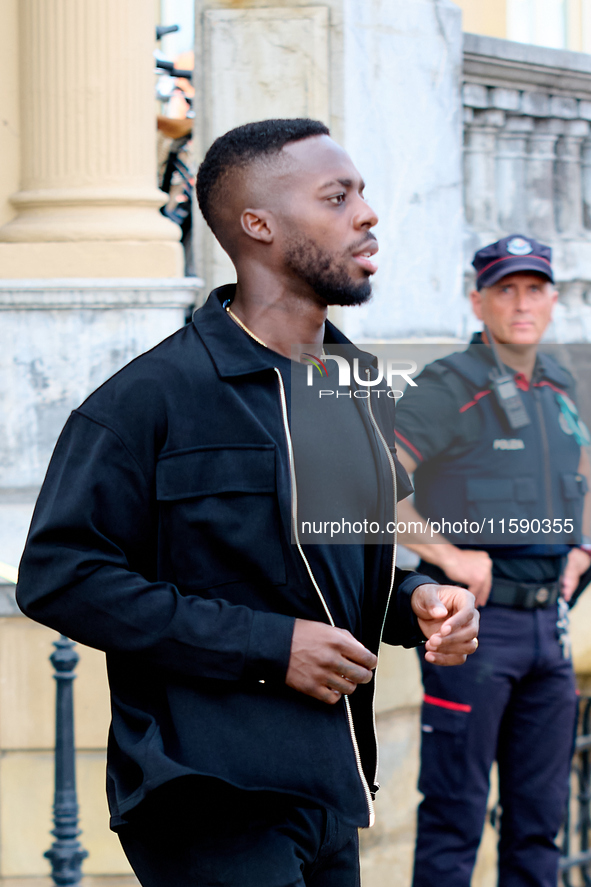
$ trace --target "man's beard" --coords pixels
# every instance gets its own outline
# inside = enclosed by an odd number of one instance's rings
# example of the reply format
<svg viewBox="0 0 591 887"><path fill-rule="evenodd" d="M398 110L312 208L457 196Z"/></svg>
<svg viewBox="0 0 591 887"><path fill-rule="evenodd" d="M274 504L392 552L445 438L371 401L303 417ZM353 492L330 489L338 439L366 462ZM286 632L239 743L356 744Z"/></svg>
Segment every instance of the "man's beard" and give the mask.
<svg viewBox="0 0 591 887"><path fill-rule="evenodd" d="M351 259L351 253L344 253L340 256L323 250L315 241L302 235L296 235L291 238L286 247L285 260L287 267L308 284L318 297L327 305L349 306L360 305L368 301L372 294L370 278L354 281L348 272L346 265Z"/></svg>

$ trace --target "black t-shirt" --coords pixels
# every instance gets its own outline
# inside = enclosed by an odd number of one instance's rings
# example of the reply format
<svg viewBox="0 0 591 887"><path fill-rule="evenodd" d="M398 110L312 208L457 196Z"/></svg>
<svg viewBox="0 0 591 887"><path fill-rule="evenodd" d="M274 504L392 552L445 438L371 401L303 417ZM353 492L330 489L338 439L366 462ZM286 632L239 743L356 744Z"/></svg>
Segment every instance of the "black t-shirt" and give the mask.
<svg viewBox="0 0 591 887"><path fill-rule="evenodd" d="M277 363L286 383L297 486L298 535L313 573L320 586L337 625L354 625L356 631L360 630L365 573L365 535L364 531L354 532L354 525L375 518L378 504L378 471L368 433L373 433L361 410L368 411L364 401L347 396L330 395L319 397L317 388L307 389L307 366L277 355ZM327 390L338 390L338 369L335 363L327 361L328 376L323 383ZM344 520L345 533L331 536L330 522L339 523L342 528ZM338 538L347 539L347 544L339 544ZM348 617L338 618L345 611Z"/></svg>

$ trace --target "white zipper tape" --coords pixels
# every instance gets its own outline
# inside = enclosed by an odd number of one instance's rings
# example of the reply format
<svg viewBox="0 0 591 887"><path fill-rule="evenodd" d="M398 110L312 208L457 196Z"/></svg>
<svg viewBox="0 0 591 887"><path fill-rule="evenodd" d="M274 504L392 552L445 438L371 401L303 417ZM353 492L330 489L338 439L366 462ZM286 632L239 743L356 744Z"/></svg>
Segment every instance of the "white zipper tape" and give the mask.
<svg viewBox="0 0 591 887"><path fill-rule="evenodd" d="M292 525L297 547L302 558L311 581L318 595L331 626L335 627L335 623L319 586L316 581L309 563L301 546L297 524L297 486L292 441L289 426L284 382L280 371L276 366L274 369L278 378L280 393L283 421L287 444L289 460L292 500ZM345 695L344 700L348 723L358 771L367 800L369 815L369 827L373 826L375 819L375 813L372 796L362 767L361 758L355 732L349 698Z"/></svg>

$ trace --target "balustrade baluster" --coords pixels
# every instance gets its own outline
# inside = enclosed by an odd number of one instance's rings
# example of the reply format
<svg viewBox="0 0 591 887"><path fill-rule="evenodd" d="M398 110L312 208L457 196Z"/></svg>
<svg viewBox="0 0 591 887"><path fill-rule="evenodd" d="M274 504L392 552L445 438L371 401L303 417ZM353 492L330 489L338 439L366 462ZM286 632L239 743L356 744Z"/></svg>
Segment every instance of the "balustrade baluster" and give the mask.
<svg viewBox="0 0 591 887"><path fill-rule="evenodd" d="M556 150L557 154L556 169L556 223L559 233L570 238L581 237L583 230L583 186L582 163L582 145L585 137L589 135L590 126L587 120L569 120L564 123L564 134L559 138Z"/></svg>
<svg viewBox="0 0 591 887"><path fill-rule="evenodd" d="M498 219L501 230L509 232L527 232L526 180L527 143L534 126L533 117L508 115L504 126L499 132L497 142L497 179L496 183L497 189Z"/></svg>
<svg viewBox="0 0 591 887"><path fill-rule="evenodd" d="M583 224L586 230L591 230L591 138L587 138L583 140L581 162L582 179L583 215Z"/></svg>
<svg viewBox="0 0 591 887"><path fill-rule="evenodd" d="M555 213L555 184L554 179L556 159L556 145L558 138L564 131L564 120L550 118L535 121L534 129L529 138L529 150L526 176L528 221L529 229L534 236L543 242L552 241L556 236Z"/></svg>
<svg viewBox="0 0 591 887"><path fill-rule="evenodd" d="M476 231L497 232L497 217L495 183L495 161L497 133L505 121L505 112L494 109L487 110L474 110L472 120L466 124L465 131L464 171L465 175L465 208L467 221Z"/></svg>

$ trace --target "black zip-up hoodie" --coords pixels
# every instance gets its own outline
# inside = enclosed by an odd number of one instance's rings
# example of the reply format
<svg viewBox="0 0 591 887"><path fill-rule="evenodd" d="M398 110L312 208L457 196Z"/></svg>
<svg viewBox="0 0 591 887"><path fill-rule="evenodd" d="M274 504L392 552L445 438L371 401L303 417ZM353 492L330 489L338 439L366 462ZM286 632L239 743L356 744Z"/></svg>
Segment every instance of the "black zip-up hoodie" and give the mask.
<svg viewBox="0 0 591 887"><path fill-rule="evenodd" d="M216 777L242 789L279 791L332 808L344 821L360 827L369 824L375 780L376 749L373 722L373 683L359 686L350 699L353 731L344 699L332 707L286 687L285 680L295 617L328 621L297 546L291 544L291 481L285 413L274 352L256 345L227 315L220 304L234 292L226 286L213 292L193 321L113 376L72 413L58 441L38 500L20 568L17 599L23 613L79 642L106 651L112 703L112 722L109 736L107 787L114 829L155 786L188 773ZM393 558L392 539L367 548L361 643L377 653L390 590ZM429 578L397 571L384 631L384 641L413 647L423 640L409 602L412 591ZM371 397L375 417L393 454L393 399ZM392 476L383 452L375 463L385 467L379 484L384 525L393 515ZM329 322L325 342L351 345ZM400 498L411 490L404 470L398 466ZM373 357L355 349L361 366L371 366Z"/></svg>

